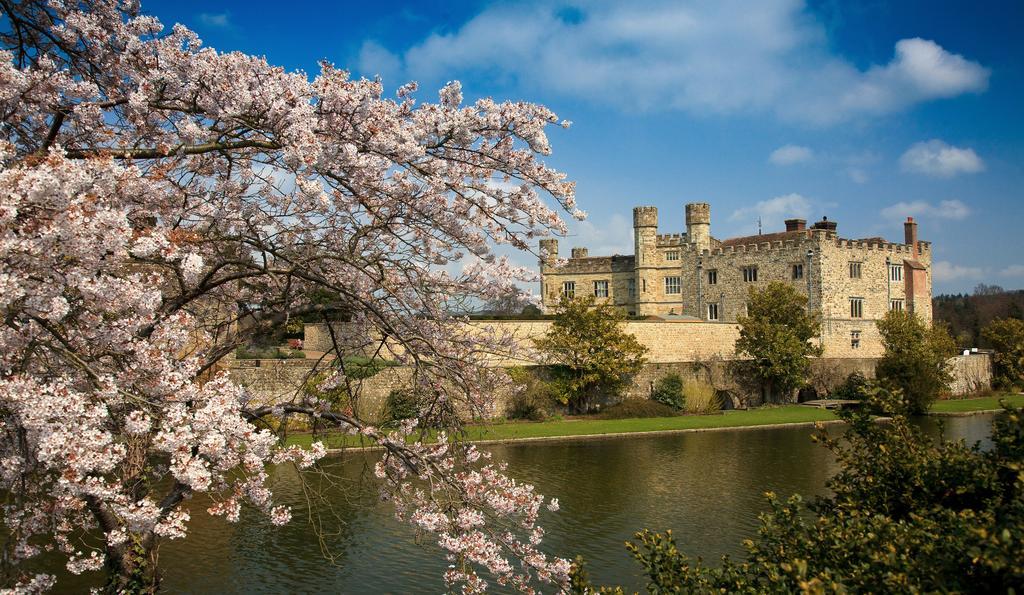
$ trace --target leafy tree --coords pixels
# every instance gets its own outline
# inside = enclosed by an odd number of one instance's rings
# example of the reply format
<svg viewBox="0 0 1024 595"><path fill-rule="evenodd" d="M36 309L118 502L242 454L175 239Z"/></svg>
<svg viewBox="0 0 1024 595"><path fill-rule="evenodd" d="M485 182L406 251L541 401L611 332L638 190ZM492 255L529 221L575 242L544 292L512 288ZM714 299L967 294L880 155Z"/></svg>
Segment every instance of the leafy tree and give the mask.
<svg viewBox="0 0 1024 595"><path fill-rule="evenodd" d="M820 334L820 321L817 314L807 311L807 297L788 283L775 281L760 289L750 288L747 316L738 318L741 329L735 348L738 355L752 358L751 364L762 389L762 393L766 401L772 401L779 397L785 398L795 389L804 385L810 371L810 358L820 356L823 349L811 341Z"/></svg>
<svg viewBox="0 0 1024 595"><path fill-rule="evenodd" d="M917 316L909 312L891 311L877 323L885 350L876 367L876 377L891 388L900 390L911 414L924 413L935 399L948 387L951 377L947 369L947 360L956 353L956 347L945 326L937 323L929 327Z"/></svg>
<svg viewBox="0 0 1024 595"><path fill-rule="evenodd" d="M993 321L982 330L982 335L995 351L994 362L997 384L1006 387L1018 387L1024 384L1024 321L1014 318L1006 318Z"/></svg>
<svg viewBox="0 0 1024 595"><path fill-rule="evenodd" d="M444 575L453 588L484 582L478 571L509 585L529 585L534 578L563 583L569 562L543 556L534 527L540 499L462 442L443 450L405 438L417 424L403 423L389 436L343 404L302 392L260 407L227 375L217 373L222 357L297 318L345 320L331 350L337 359L371 352L402 360L416 389L447 407L484 408L498 374L482 354L507 353L511 347L494 335L472 332L448 313L453 301L478 303L511 292L530 274L492 253L491 237L524 251L535 237L565 232L561 211L575 214L574 185L540 159L551 152L546 131L558 118L542 105L485 98L465 103L458 81L443 86L436 102L418 102L414 83L387 97L378 80L356 79L325 61L313 75L276 66L260 56L205 48L194 31L142 14L138 2L6 0L0 3L0 429L0 589L37 590L50 586L53 577L32 575L46 543L72 573L106 570L111 592L154 591L159 584L158 548L167 539L185 539L189 526L185 502L195 496L214 504L205 511L236 522L246 506L276 526L290 522L291 512L274 498L265 465L282 463L309 470L326 451L321 441L309 450L284 447L267 420L298 415L375 440L386 451L375 473L419 531L431 533L460 564ZM468 253L480 257L457 273L443 274ZM443 419L425 405L417 422ZM453 437L461 427L450 417L443 417ZM338 373L316 387L328 390Z"/></svg>
<svg viewBox="0 0 1024 595"><path fill-rule="evenodd" d="M1008 407L993 423L991 450L959 441L935 441L908 423L906 416L896 415L890 424L877 424L865 412L842 412L850 427L841 440L832 438L823 430L815 437L836 456L841 470L826 484L833 495L805 502L799 495L783 500L768 493L769 511L762 515L757 538L745 542L746 557L738 562L725 556L716 568L680 552L671 533L659 534L642 530L627 547L646 572L648 592L809 593L871 592L876 593L938 592L1013 593L1024 583L1024 422L1024 411ZM596 593L578 559L572 575L571 593ZM619 593L623 590L602 588L600 592Z"/></svg>
<svg viewBox="0 0 1024 595"><path fill-rule="evenodd" d="M586 411L592 399L599 393L610 395L617 394L630 376L640 371L647 350L634 336L623 329L624 314L621 309L605 304L596 305L592 296L563 298L559 304L555 319L546 335L535 341L537 347L556 365L565 388L559 396L561 402L577 412Z"/></svg>

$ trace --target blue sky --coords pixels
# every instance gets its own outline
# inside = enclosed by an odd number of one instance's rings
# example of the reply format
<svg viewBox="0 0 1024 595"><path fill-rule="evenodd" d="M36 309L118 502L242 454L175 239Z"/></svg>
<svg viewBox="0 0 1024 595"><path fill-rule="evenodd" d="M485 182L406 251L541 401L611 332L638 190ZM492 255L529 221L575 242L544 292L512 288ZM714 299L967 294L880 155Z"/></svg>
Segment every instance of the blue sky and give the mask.
<svg viewBox="0 0 1024 595"><path fill-rule="evenodd" d="M567 130L552 130L552 164L577 181L578 203L589 215L562 244L588 246L591 254L631 252L631 207L642 204L656 205L663 232L684 231L683 204L698 200L712 203L712 233L719 238L756 232L759 216L766 232L780 230L787 216L836 219L843 237L883 236L901 241L903 220L911 214L920 222L920 237L934 242L935 293L967 291L980 282L1024 289L1024 37L1024 2L1006 2L763 0L744 2L420 2L362 3L199 2L144 1L143 9L168 24L181 22L198 32L208 46L265 55L273 63L314 74L322 58L364 77L380 75L389 90L416 79L422 98L432 100L446 80L461 80L466 98L520 99L543 103L574 124Z"/></svg>

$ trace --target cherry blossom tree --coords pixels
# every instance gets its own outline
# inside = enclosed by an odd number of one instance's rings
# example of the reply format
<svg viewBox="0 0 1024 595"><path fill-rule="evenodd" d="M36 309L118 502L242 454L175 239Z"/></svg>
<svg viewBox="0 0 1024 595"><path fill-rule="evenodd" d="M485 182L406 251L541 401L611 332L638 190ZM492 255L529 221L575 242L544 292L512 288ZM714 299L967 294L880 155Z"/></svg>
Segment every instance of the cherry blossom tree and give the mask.
<svg viewBox="0 0 1024 595"><path fill-rule="evenodd" d="M438 103L417 103L412 83L386 99L380 81L357 80L326 62L315 77L273 66L259 57L204 48L195 33L178 24L169 31L130 2L110 0L0 0L0 119L0 429L4 585L27 591L46 590L55 579L23 570L35 555L55 549L65 554L70 572L107 570L109 591L151 592L158 588L157 545L187 535L189 496L205 492L214 502L207 512L236 522L244 506L264 512L273 524L289 523L290 511L276 503L266 484L268 464L289 464L311 470L326 452L321 442L306 450L281 445L274 420L307 415L314 423L359 433L385 448L376 473L399 515L434 536L453 562L446 579L468 591L484 590L489 579L528 591L540 581L564 585L569 564L540 552L542 496L505 475L503 467L456 439L460 417L487 408L498 376L485 367L489 356L516 348L508 337L473 331L450 313L452 300L493 300L510 293L528 273L493 255L498 243L526 251L537 236L565 232L559 211L576 215L573 184L540 160L550 152L545 127L558 122L552 111L534 104L480 100L465 106L458 82L443 87ZM336 363L370 348L410 368L413 387L433 396L426 406L450 411L440 442L415 442L416 419L389 433L371 426L350 406L314 396L353 382L338 365L317 376L321 391L299 391L288 401L258 405L223 373L221 360L249 338L301 315L346 320L334 336Z"/></svg>

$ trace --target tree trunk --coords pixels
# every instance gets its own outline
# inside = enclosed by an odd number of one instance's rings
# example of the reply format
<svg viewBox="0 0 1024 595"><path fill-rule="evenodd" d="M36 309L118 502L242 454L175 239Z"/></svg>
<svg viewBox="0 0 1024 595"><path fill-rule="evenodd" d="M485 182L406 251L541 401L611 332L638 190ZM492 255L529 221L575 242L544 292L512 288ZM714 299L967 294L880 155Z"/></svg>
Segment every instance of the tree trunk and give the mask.
<svg viewBox="0 0 1024 595"><path fill-rule="evenodd" d="M160 579L157 567L157 550L155 546L155 539L148 537L136 542L131 541L113 548L108 548L107 557L107 583L105 587L105 592L111 594L152 594L158 592Z"/></svg>

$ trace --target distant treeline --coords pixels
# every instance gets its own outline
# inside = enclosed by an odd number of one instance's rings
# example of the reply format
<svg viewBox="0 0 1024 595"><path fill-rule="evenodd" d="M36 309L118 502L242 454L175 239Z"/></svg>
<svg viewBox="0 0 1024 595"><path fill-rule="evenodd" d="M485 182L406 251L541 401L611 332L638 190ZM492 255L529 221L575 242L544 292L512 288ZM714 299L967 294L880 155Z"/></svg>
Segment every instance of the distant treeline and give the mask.
<svg viewBox="0 0 1024 595"><path fill-rule="evenodd" d="M938 295L933 298L933 319L949 323L952 334L960 347L989 347L981 336L981 330L993 320L1003 318L1013 318L1024 319L1024 290L1007 291L998 286L981 284L975 288L973 294Z"/></svg>

